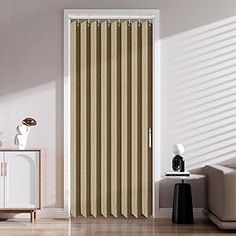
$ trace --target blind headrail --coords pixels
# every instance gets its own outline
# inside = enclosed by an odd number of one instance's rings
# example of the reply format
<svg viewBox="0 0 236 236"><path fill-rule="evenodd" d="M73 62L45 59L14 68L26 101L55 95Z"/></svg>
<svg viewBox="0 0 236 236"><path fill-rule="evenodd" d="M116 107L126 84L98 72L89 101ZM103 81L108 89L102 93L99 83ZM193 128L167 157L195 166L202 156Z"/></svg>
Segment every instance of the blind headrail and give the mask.
<svg viewBox="0 0 236 236"><path fill-rule="evenodd" d="M71 16L70 19L74 19L89 20L140 20L150 20L155 19L156 16L154 15L81 15L77 16Z"/></svg>

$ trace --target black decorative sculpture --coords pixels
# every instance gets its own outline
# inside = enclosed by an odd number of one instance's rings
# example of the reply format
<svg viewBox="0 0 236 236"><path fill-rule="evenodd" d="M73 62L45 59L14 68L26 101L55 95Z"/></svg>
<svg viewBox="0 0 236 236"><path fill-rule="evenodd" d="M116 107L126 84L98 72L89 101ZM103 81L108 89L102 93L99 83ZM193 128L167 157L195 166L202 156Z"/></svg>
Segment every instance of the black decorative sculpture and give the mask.
<svg viewBox="0 0 236 236"><path fill-rule="evenodd" d="M175 144L172 149L172 151L175 155L172 160L172 167L173 171L184 172L185 170L185 161L183 157L184 156L180 156L184 153L184 146L181 144Z"/></svg>

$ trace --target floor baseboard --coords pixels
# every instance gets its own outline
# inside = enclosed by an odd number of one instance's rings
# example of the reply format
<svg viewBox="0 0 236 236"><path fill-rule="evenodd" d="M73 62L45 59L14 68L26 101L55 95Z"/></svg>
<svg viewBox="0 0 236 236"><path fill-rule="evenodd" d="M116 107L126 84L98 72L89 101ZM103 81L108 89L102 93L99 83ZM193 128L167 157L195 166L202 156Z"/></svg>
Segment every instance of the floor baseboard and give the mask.
<svg viewBox="0 0 236 236"><path fill-rule="evenodd" d="M171 218L172 216L172 208L159 208L157 215L157 218ZM194 218L199 219L205 219L206 217L202 212L203 208L194 208L193 210Z"/></svg>
<svg viewBox="0 0 236 236"><path fill-rule="evenodd" d="M42 219L49 219L58 218L64 219L69 218L69 214L66 212L65 212L63 208L45 208L41 210L38 210L37 213L37 218ZM156 218L166 218L170 219L172 215L172 208L160 208L158 211ZM29 214L25 213L1 213L0 216L0 218L29 218ZM193 208L194 218L199 219L206 219L206 217L202 212L203 208Z"/></svg>

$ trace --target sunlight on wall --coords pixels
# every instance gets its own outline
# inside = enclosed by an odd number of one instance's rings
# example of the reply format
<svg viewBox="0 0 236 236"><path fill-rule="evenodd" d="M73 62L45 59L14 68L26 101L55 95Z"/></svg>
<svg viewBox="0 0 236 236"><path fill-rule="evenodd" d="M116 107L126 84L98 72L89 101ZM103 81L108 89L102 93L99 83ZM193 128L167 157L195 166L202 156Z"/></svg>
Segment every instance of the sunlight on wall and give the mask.
<svg viewBox="0 0 236 236"><path fill-rule="evenodd" d="M172 157L171 148L174 143L183 143L185 146L185 157L187 164L187 168L191 170L205 166L207 164L223 163L230 164L236 164L236 17L231 17L226 19L185 32L162 40L162 49L161 53L162 61L162 111L163 109L162 120L162 173L170 169L170 162Z"/></svg>

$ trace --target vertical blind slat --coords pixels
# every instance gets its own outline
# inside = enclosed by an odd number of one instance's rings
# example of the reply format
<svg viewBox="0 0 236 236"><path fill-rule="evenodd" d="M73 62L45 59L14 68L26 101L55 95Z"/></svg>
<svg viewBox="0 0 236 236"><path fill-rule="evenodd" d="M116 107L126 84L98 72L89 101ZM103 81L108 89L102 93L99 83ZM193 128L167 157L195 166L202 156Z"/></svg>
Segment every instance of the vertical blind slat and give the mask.
<svg viewBox="0 0 236 236"><path fill-rule="evenodd" d="M97 179L98 165L98 161L97 134L97 125L98 127L97 118L97 112L98 114L97 107L97 24L98 23L95 22L91 23L91 95L91 111L90 109L91 115L91 214L96 217L97 217L98 213L97 198L98 190Z"/></svg>
<svg viewBox="0 0 236 236"><path fill-rule="evenodd" d="M117 46L116 23L112 23L111 26L111 127L113 127L111 130L111 139L112 137L111 144L111 212L116 218L117 216L117 164L117 88L117 66L116 62L117 56Z"/></svg>
<svg viewBox="0 0 236 236"><path fill-rule="evenodd" d="M152 55L153 50L152 45L153 45L153 41L152 37L153 37L152 27L152 23L149 22L148 26L148 96L148 115L149 113L148 119L148 123L150 128L152 128L152 94L153 96L152 89L152 82L153 64L153 59L152 61L153 53ZM149 213L149 217L152 213L152 203L153 185L154 187L152 176L152 148L149 148L148 152L149 160L148 164L149 178L148 184L149 186L149 197L148 195L149 203L148 209ZM151 146L153 145L152 143Z"/></svg>
<svg viewBox="0 0 236 236"><path fill-rule="evenodd" d="M138 197L139 195L138 207L139 215L143 214L142 209L142 160L142 148L143 150L142 141L142 63L143 65L142 58L142 33L141 24L139 21L137 28L137 70L138 82L138 102L137 100L138 105L137 109L138 115L138 158L137 156L138 162L138 166L137 164L138 172L138 181L137 179L138 185Z"/></svg>
<svg viewBox="0 0 236 236"><path fill-rule="evenodd" d="M121 25L121 138L121 174L122 178L121 185L121 200L122 198L121 206L121 210L123 215L127 217L130 215L130 206L129 197L130 193L129 188L129 163L128 158L129 160L128 151L128 117L127 112L128 114L128 92L127 87L128 83L127 82L128 78L127 57L128 59L127 50L127 22L122 22Z"/></svg>
<svg viewBox="0 0 236 236"><path fill-rule="evenodd" d="M87 22L82 22L80 28L81 26L80 37L81 49L80 72L80 104L81 108L80 113L81 120L80 125L80 155L81 163L80 174L81 184L80 182L81 188L81 214L86 217L88 214L88 201L90 196L88 196L88 191L89 185L87 177L88 166L87 134L87 98L87 45Z"/></svg>
<svg viewBox="0 0 236 236"><path fill-rule="evenodd" d="M128 209L127 211L128 215L126 216L130 216L131 214L131 202L132 204L131 197L131 145L132 141L131 136L131 126L132 122L131 111L131 91L132 93L131 84L131 24L127 22L127 128L128 126L127 133L127 148L128 146L127 153L127 176L128 180L127 181L128 197L127 202L128 200Z"/></svg>
<svg viewBox="0 0 236 236"><path fill-rule="evenodd" d="M149 117L148 110L148 22L144 22L143 24L142 22L142 212L146 218L147 217L149 216L149 206L148 208L149 202L149 175L148 164L149 160L148 153L148 115Z"/></svg>
<svg viewBox="0 0 236 236"><path fill-rule="evenodd" d="M118 158L118 113L117 115L118 109L118 96L117 92L118 92L117 86L118 88L117 67L117 42L118 44L117 37L117 22L115 22L111 24L111 212L113 216L117 217L120 215L119 194L118 195L119 189L119 184L118 173L119 169Z"/></svg>
<svg viewBox="0 0 236 236"><path fill-rule="evenodd" d="M107 86L108 84L107 79L108 81L107 74L107 22L103 22L101 25L101 214L105 216L106 218L108 215L108 191L107 180L108 170L109 166L107 164L107 160L108 156L107 152L108 148L107 144L108 142L108 136L107 138L108 130L108 123L107 116L108 118L107 112L108 114L107 107Z"/></svg>
<svg viewBox="0 0 236 236"><path fill-rule="evenodd" d="M111 24L109 21L107 24L107 133L108 131L107 136L107 209L108 215L111 215Z"/></svg>
<svg viewBox="0 0 236 236"><path fill-rule="evenodd" d="M97 209L99 216L101 213L101 26L98 22L97 25L97 59L96 57L97 63L97 170L97 187L98 185L97 192L97 203L98 209Z"/></svg>
<svg viewBox="0 0 236 236"><path fill-rule="evenodd" d="M117 180L118 188L117 186L118 193L118 214L121 215L121 204L122 200L121 195L121 142L122 138L121 131L121 112L122 114L121 105L121 30L120 23L117 23L117 142L118 140L117 147L117 167L118 173L117 171L118 177L117 175L118 181Z"/></svg>
<svg viewBox="0 0 236 236"><path fill-rule="evenodd" d="M75 128L71 130L71 154L72 158L71 165L71 206L71 212L74 217L75 215L75 217L79 215L79 202L80 204L78 193L80 188L78 187L80 186L78 182L78 172L77 170L79 161L77 158L77 125L77 120L78 116L77 111L77 105L76 101L77 93L77 52L78 48L77 47L77 39L78 35L76 32L77 30L76 21L71 22L71 88L72 92L71 103L71 107L72 113L71 118L72 118L71 122L73 127L75 127Z"/></svg>
<svg viewBox="0 0 236 236"><path fill-rule="evenodd" d="M139 23L136 22L132 23L131 36L132 43L131 48L131 58L132 66L131 64L132 86L132 96L131 100L132 102L131 106L132 112L132 124L131 128L132 132L131 136L132 142L132 163L131 167L132 179L132 214L136 217L140 216L141 212L140 205L139 185L140 185L138 181L139 180L139 176L138 157L138 24Z"/></svg>
<svg viewBox="0 0 236 236"><path fill-rule="evenodd" d="M80 27L77 23L76 26L77 24L76 35L77 33L76 40L76 49L78 53L76 53L76 91L79 91L75 96L76 102L76 124L75 128L76 132L76 144L75 142L76 148L76 152L74 156L76 160L76 166L77 170L79 170L81 165L80 152L81 136L79 135L78 135L80 131L80 124L81 120L80 111L81 107L80 104L80 65L81 55L80 50L81 52L80 37L81 33L80 32ZM81 203L80 199L81 193L80 173L77 171L75 177L78 184L78 187L76 192L77 202L77 211L80 215L81 213Z"/></svg>

